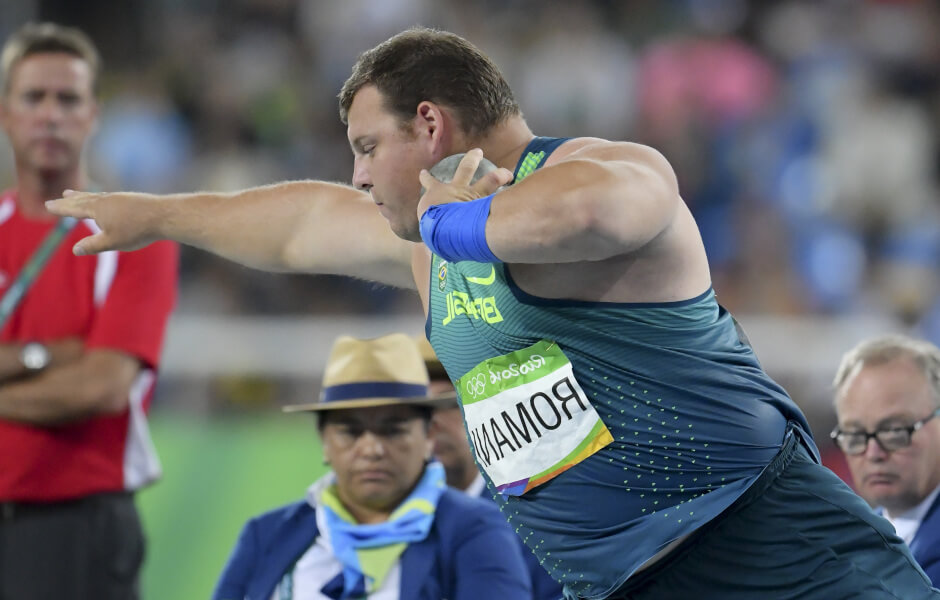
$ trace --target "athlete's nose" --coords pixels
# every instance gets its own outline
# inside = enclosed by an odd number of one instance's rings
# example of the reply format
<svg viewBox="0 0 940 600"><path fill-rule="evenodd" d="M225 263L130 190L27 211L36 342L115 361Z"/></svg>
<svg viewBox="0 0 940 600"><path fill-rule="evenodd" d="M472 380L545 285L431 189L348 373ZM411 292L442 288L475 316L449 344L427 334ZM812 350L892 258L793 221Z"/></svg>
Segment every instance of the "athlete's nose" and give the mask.
<svg viewBox="0 0 940 600"><path fill-rule="evenodd" d="M358 189L368 192L373 186L370 175L364 164L364 161L357 157L354 162L354 169L352 181L354 186Z"/></svg>

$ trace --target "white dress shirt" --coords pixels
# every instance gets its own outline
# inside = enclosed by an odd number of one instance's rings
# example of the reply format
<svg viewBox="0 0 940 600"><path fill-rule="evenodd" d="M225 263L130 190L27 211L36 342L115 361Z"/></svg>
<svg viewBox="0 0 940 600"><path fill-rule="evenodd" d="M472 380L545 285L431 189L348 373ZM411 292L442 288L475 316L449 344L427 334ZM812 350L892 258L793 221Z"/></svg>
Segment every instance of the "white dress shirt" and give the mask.
<svg viewBox="0 0 940 600"><path fill-rule="evenodd" d="M909 545L913 540L920 526L923 519L940 492L940 485L917 506L896 516L890 515L887 510L883 510L883 514L894 527L898 535Z"/></svg>

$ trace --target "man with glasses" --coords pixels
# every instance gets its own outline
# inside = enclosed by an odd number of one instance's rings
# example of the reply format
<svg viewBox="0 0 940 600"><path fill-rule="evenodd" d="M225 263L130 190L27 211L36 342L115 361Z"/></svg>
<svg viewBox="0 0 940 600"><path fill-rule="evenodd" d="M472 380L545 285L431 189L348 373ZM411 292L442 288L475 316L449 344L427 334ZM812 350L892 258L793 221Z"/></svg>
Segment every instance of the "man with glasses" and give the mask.
<svg viewBox="0 0 940 600"><path fill-rule="evenodd" d="M878 507L911 549L912 553L935 585L940 584L940 419L934 418L940 415L940 350L935 345L902 336L890 335L862 342L844 356L834 381L838 425L831 436L845 454L858 493L873 506Z"/></svg>

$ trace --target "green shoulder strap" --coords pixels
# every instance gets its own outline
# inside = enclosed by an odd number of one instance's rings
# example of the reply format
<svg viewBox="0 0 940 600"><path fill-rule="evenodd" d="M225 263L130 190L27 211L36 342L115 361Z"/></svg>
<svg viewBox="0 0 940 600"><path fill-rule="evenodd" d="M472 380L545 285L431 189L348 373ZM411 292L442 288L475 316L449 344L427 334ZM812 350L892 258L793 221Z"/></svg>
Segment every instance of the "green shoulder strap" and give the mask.
<svg viewBox="0 0 940 600"><path fill-rule="evenodd" d="M25 294L42 271L51 256L78 221L70 216L59 219L55 227L49 232L21 270L16 279L0 300L0 328L2 328L19 304Z"/></svg>

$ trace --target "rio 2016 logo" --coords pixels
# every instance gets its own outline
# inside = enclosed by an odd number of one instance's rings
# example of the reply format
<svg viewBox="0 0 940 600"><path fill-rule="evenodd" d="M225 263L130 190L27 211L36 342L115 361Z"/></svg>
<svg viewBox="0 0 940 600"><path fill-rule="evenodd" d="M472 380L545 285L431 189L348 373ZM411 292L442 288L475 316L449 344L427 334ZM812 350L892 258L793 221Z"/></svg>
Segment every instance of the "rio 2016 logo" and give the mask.
<svg viewBox="0 0 940 600"><path fill-rule="evenodd" d="M524 362L520 364L516 363L511 363L504 369L495 371L491 370L489 372L490 383L497 383L502 380L529 374L544 366L546 362L545 358L540 355L533 354Z"/></svg>
<svg viewBox="0 0 940 600"><path fill-rule="evenodd" d="M465 382L464 386L467 393L471 398L476 398L485 392L486 384L486 378L483 373L479 373Z"/></svg>
<svg viewBox="0 0 940 600"><path fill-rule="evenodd" d="M463 384L467 394L474 400L485 393L487 383L494 384L529 374L545 366L547 362L542 355L534 354L522 363L511 363L500 369L490 369L485 373L478 373Z"/></svg>

